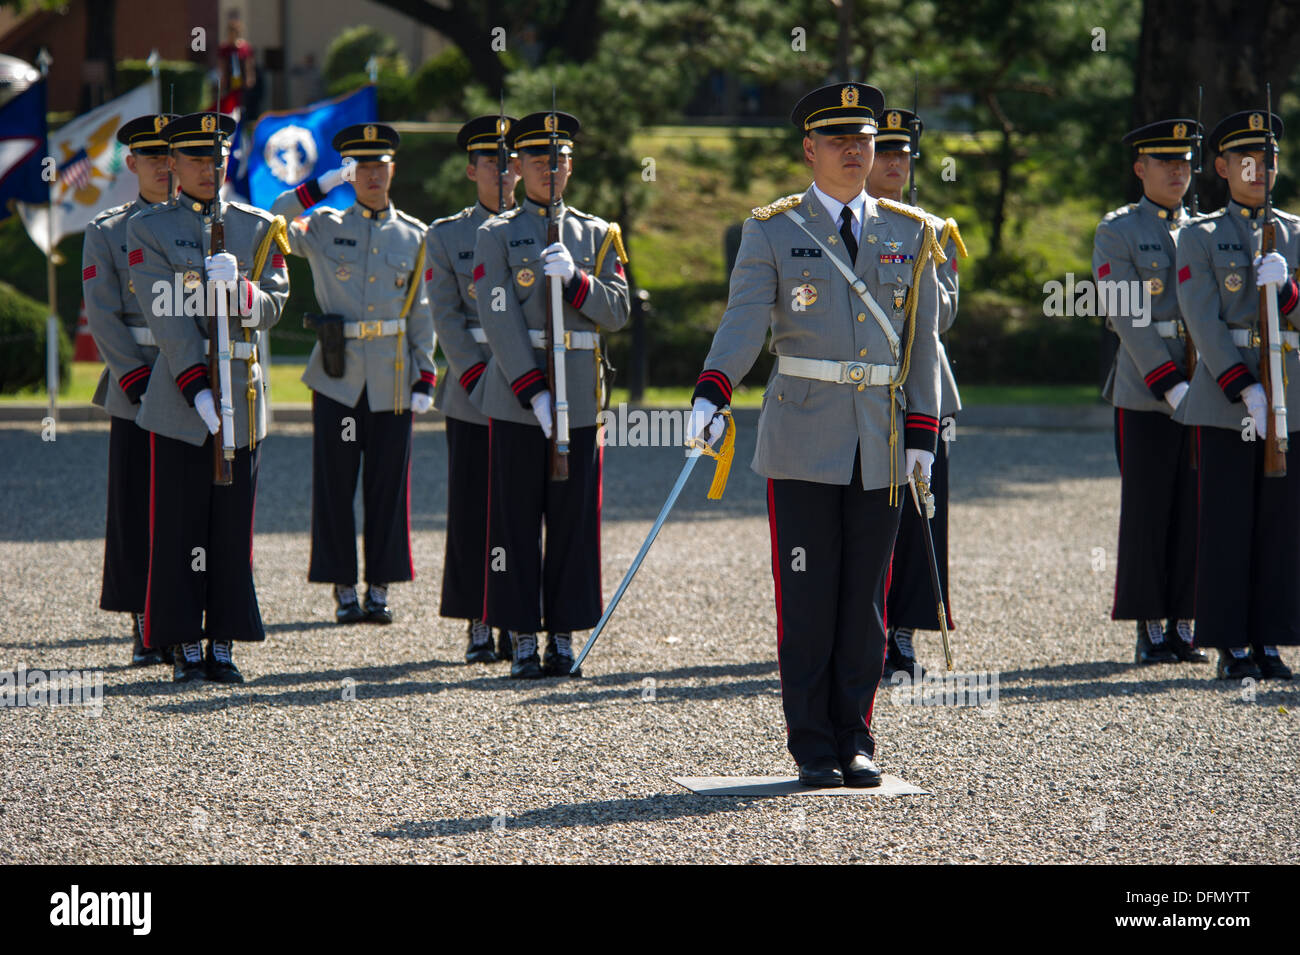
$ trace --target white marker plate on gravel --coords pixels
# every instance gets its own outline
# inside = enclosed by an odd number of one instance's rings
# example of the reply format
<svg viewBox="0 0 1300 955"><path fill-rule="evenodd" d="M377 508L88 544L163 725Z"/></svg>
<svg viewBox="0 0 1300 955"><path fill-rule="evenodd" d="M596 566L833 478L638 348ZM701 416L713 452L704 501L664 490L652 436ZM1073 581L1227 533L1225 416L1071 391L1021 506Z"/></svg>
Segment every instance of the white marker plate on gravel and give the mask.
<svg viewBox="0 0 1300 955"><path fill-rule="evenodd" d="M797 777L780 776L730 777L671 777L672 780L696 794L704 796L794 796L807 795L830 796L877 796L930 795L931 793L890 774L883 774L881 786L866 788L845 787L811 788L800 785Z"/></svg>

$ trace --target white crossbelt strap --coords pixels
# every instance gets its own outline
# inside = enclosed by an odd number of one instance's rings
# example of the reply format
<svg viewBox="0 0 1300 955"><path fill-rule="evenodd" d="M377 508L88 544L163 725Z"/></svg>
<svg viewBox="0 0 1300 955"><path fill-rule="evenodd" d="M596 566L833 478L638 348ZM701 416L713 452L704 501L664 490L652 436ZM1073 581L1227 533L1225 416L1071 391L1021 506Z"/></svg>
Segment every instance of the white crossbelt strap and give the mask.
<svg viewBox="0 0 1300 955"><path fill-rule="evenodd" d="M566 349L581 350L595 350L599 345L599 335L593 332L585 331L565 331L564 336ZM529 329L530 341L534 348L545 349L545 330Z"/></svg>
<svg viewBox="0 0 1300 955"><path fill-rule="evenodd" d="M242 360L246 361L256 356L256 346L250 342L232 342L230 345L230 354L232 359ZM205 354L210 354L210 340L205 340Z"/></svg>
<svg viewBox="0 0 1300 955"><path fill-rule="evenodd" d="M777 374L828 382L881 386L888 385L899 370L897 365L872 364L862 362L813 359L788 356L777 356Z"/></svg>
<svg viewBox="0 0 1300 955"><path fill-rule="evenodd" d="M150 329L146 326L128 326L130 333L137 344L148 346L155 346L156 344L154 337Z"/></svg>
<svg viewBox="0 0 1300 955"><path fill-rule="evenodd" d="M1178 337L1179 331L1179 322L1170 320L1171 321L1157 321L1153 323L1153 326L1161 338L1171 339Z"/></svg>
<svg viewBox="0 0 1300 955"><path fill-rule="evenodd" d="M1239 347L1260 347L1256 332L1250 329L1235 328L1231 329L1233 342ZM1294 349L1300 349L1300 332L1292 331L1284 331L1280 333L1282 343Z"/></svg>
<svg viewBox="0 0 1300 955"><path fill-rule="evenodd" d="M391 336L404 332L406 328L406 319L395 319L393 320L359 321L355 322L350 321L344 322L344 337L364 339Z"/></svg>
<svg viewBox="0 0 1300 955"><path fill-rule="evenodd" d="M897 359L899 355L900 340L890 321L885 315L883 310L870 294L863 280L854 273L853 269L835 254L815 235L804 224L804 219L792 208L783 213L792 220L818 245L839 271L870 312L878 325L887 337L893 357Z"/></svg>

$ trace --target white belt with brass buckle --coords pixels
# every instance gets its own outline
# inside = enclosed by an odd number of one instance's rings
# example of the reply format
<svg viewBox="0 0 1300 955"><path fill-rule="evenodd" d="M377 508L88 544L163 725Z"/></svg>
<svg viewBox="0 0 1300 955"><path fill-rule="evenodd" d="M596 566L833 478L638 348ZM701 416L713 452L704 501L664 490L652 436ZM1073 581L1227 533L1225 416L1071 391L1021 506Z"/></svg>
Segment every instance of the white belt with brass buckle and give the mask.
<svg viewBox="0 0 1300 955"><path fill-rule="evenodd" d="M1233 343L1239 347L1260 347L1260 337L1258 331L1251 329L1231 328ZM1300 349L1300 332L1292 331L1281 331L1281 337L1282 343L1294 349Z"/></svg>
<svg viewBox="0 0 1300 955"><path fill-rule="evenodd" d="M599 336L596 332L584 331L565 331L565 349L578 350L596 350L599 346ZM545 349L545 330L529 329L530 341L534 348Z"/></svg>
<svg viewBox="0 0 1300 955"><path fill-rule="evenodd" d="M233 359L242 360L257 359L256 344L249 342L231 342L230 347L230 354ZM205 354L210 354L210 340L205 340Z"/></svg>
<svg viewBox="0 0 1300 955"><path fill-rule="evenodd" d="M152 332L148 326L128 326L131 335L135 342L140 345L151 346L157 346Z"/></svg>
<svg viewBox="0 0 1300 955"><path fill-rule="evenodd" d="M777 373L803 378L834 383L843 383L881 386L889 384L899 370L897 365L872 364L863 362L823 360L778 355Z"/></svg>
<svg viewBox="0 0 1300 955"><path fill-rule="evenodd" d="M1182 338L1181 326L1181 322L1170 320L1168 321L1159 321L1153 322L1153 326L1161 338L1169 339Z"/></svg>
<svg viewBox="0 0 1300 955"><path fill-rule="evenodd" d="M370 321L344 322L344 337L363 340L396 335L406 330L406 319L396 319L394 320L380 320Z"/></svg>
<svg viewBox="0 0 1300 955"><path fill-rule="evenodd" d="M470 336L476 343L483 344L487 344L487 337L484 329L480 326L474 326L469 329Z"/></svg>

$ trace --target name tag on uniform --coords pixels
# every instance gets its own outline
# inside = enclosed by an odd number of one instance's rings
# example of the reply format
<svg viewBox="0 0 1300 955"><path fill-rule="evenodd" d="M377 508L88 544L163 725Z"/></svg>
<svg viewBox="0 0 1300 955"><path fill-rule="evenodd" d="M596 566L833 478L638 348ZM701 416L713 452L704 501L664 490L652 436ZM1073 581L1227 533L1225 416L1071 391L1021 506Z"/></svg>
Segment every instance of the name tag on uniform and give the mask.
<svg viewBox="0 0 1300 955"><path fill-rule="evenodd" d="M902 264L912 261L914 257L910 254L900 254L881 254L879 258L880 264Z"/></svg>
<svg viewBox="0 0 1300 955"><path fill-rule="evenodd" d="M458 260L467 260L473 258L473 250L466 251L462 251L458 253Z"/></svg>
<svg viewBox="0 0 1300 955"><path fill-rule="evenodd" d="M509 241L510 247L517 247L523 245L532 245L536 243L533 238L523 238Z"/></svg>
<svg viewBox="0 0 1300 955"><path fill-rule="evenodd" d="M822 250L818 248L791 248L791 257L822 257Z"/></svg>
<svg viewBox="0 0 1300 955"><path fill-rule="evenodd" d="M356 246L358 242L354 239L335 237L333 241L336 245Z"/></svg>
<svg viewBox="0 0 1300 955"><path fill-rule="evenodd" d="M1239 243L1218 243L1217 247L1219 251L1243 251L1243 246Z"/></svg>
<svg viewBox="0 0 1300 955"><path fill-rule="evenodd" d="M200 248L199 243L191 240L183 239L176 239L175 242L177 246L193 248L197 249Z"/></svg>
<svg viewBox="0 0 1300 955"><path fill-rule="evenodd" d="M1163 251L1163 247L1158 244L1139 243L1139 251Z"/></svg>

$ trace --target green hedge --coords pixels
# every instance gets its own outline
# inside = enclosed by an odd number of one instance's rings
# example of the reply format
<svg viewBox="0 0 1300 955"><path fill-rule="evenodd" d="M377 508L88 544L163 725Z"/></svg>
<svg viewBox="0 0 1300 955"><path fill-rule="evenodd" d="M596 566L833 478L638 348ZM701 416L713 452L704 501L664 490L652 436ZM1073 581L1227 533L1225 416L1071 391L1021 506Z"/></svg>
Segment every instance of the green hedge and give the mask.
<svg viewBox="0 0 1300 955"><path fill-rule="evenodd" d="M0 282L0 393L12 393L27 388L39 387L44 383L46 370L46 307L5 282ZM59 358L60 380L65 386L69 378L72 345L66 332L59 327Z"/></svg>

